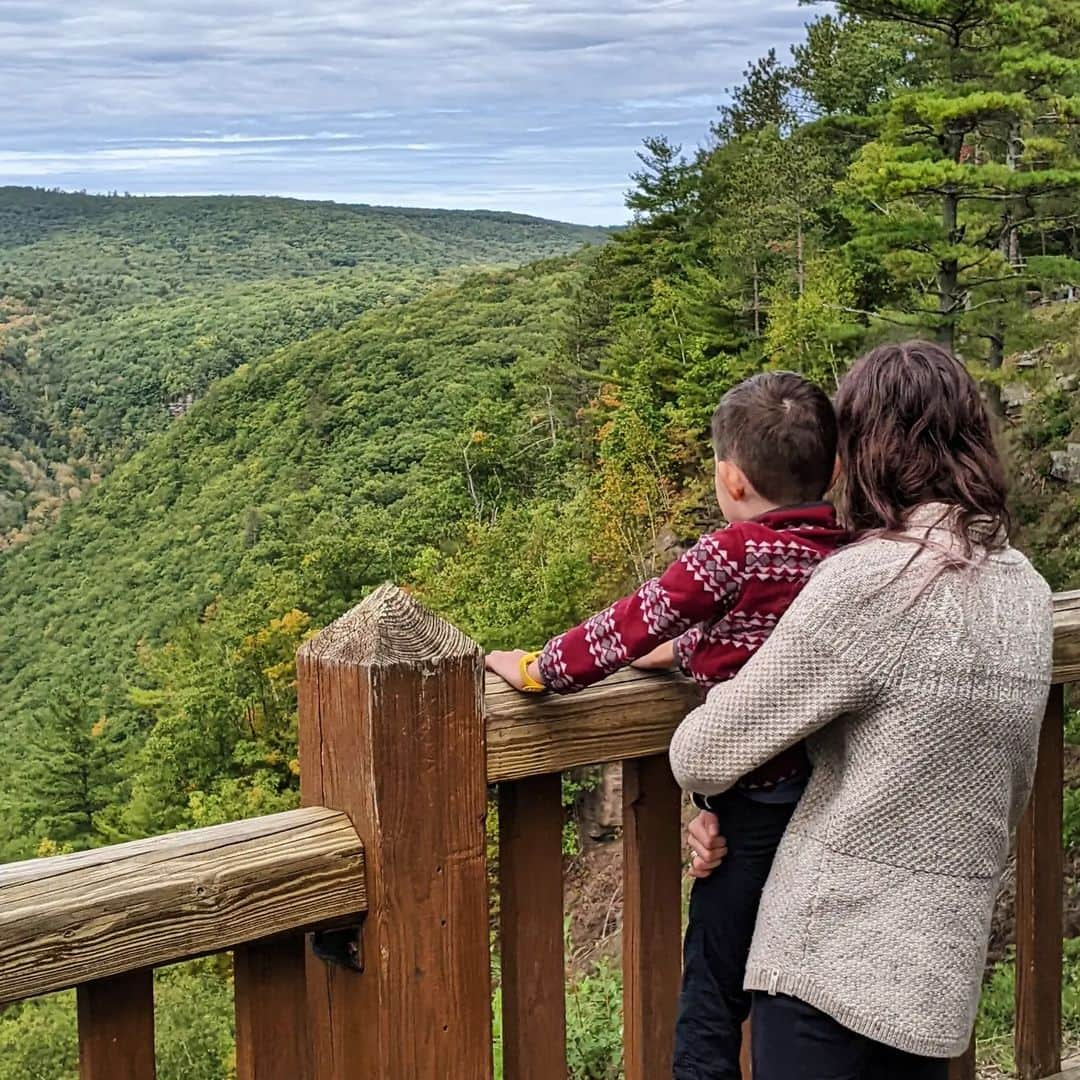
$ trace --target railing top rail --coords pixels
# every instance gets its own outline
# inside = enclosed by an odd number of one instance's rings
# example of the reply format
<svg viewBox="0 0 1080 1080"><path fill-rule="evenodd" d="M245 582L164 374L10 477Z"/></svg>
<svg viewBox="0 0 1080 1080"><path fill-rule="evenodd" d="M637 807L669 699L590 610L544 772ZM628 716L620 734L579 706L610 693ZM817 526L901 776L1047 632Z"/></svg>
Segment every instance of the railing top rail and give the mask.
<svg viewBox="0 0 1080 1080"><path fill-rule="evenodd" d="M1063 683L1080 681L1080 590L1056 594L1054 598L1055 620L1054 665L1054 683Z"/></svg>
<svg viewBox="0 0 1080 1080"><path fill-rule="evenodd" d="M623 671L580 693L564 696L526 697L496 679L489 679L485 695L487 727L487 775L490 783L567 770L581 766L666 752L673 731L689 709L700 703L700 691L691 680L679 675L646 673L632 670Z"/></svg>
<svg viewBox="0 0 1080 1080"><path fill-rule="evenodd" d="M0 1003L74 987L84 982L227 949L252 940L349 919L367 908L362 844L345 813L314 807L67 855L0 866Z"/></svg>

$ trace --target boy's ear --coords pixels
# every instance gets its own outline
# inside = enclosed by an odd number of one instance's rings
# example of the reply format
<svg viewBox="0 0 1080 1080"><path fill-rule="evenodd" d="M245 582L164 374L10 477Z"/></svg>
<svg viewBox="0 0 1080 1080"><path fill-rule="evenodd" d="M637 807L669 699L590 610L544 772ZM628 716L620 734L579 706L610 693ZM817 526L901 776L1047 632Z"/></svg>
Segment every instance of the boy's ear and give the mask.
<svg viewBox="0 0 1080 1080"><path fill-rule="evenodd" d="M727 460L717 459L716 464L716 472L717 480L723 487L734 501L741 501L746 497L749 486L749 482L741 469L733 463Z"/></svg>

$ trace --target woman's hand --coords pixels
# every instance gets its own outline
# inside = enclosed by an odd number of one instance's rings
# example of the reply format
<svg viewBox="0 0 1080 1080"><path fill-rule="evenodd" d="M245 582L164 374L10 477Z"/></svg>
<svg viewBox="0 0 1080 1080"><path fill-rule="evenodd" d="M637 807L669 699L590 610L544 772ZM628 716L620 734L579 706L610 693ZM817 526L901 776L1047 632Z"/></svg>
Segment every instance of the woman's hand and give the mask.
<svg viewBox="0 0 1080 1080"><path fill-rule="evenodd" d="M719 834L719 823L717 815L707 811L702 811L691 822L688 828L687 841L691 856L689 875L695 878L706 878L721 864L728 852L726 839Z"/></svg>
<svg viewBox="0 0 1080 1080"><path fill-rule="evenodd" d="M495 651L487 654L485 658L485 668L499 676L512 687L520 691L524 690L524 682L521 675L521 660L526 654L526 650Z"/></svg>

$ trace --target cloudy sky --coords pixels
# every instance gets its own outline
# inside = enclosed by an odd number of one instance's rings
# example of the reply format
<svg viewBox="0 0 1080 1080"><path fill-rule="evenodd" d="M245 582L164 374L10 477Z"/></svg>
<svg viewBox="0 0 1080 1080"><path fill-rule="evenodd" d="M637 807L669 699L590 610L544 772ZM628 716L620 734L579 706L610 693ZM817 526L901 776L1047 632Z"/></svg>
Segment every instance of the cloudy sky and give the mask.
<svg viewBox="0 0 1080 1080"><path fill-rule="evenodd" d="M386 204L513 209L572 221L608 223L624 220L622 198L642 137L662 131L690 148L702 140L725 88L736 82L745 62L775 45L785 51L812 13L789 0L385 0L0 0L0 97L5 103L0 138L0 183L154 193L269 193Z"/></svg>

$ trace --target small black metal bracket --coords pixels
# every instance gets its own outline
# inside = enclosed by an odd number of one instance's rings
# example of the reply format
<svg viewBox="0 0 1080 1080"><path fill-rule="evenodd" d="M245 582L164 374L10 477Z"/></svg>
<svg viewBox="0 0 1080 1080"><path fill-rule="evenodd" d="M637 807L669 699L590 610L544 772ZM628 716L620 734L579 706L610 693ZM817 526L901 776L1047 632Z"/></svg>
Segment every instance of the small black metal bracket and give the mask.
<svg viewBox="0 0 1080 1080"><path fill-rule="evenodd" d="M312 950L315 956L327 963L337 965L358 972L363 972L364 966L362 943L362 921L356 925L340 929L314 932L312 936Z"/></svg>

